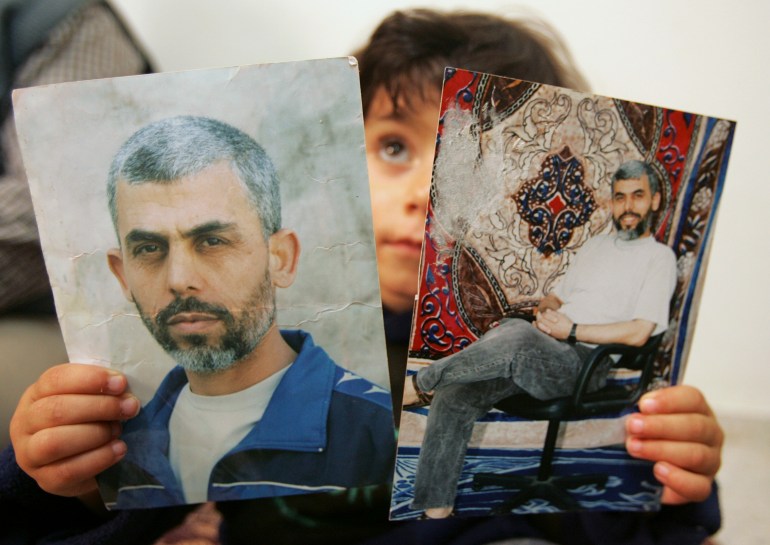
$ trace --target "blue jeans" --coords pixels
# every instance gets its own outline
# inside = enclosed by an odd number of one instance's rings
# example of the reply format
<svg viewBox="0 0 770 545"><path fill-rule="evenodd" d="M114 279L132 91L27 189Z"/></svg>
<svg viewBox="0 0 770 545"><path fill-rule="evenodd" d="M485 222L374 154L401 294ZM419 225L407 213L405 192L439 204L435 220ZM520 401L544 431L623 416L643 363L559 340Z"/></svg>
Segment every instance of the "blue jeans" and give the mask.
<svg viewBox="0 0 770 545"><path fill-rule="evenodd" d="M416 384L424 391L434 390L434 397L430 407L426 431L417 466L415 484L415 495L412 508L421 510L453 505L467 447L475 421L491 410L496 402L511 395L526 393L539 399L548 399L569 395L572 391L582 363L591 349L582 345L572 345L555 339L540 331L528 322L518 319L504 319L501 324L461 351L419 370ZM597 383L592 389L602 385Z"/></svg>

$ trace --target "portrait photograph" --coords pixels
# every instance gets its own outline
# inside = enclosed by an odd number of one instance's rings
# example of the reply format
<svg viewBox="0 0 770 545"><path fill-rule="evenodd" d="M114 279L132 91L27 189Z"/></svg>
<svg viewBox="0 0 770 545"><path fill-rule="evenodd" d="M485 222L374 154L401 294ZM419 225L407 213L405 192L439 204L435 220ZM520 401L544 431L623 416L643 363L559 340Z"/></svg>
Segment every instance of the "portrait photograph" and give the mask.
<svg viewBox="0 0 770 545"><path fill-rule="evenodd" d="M461 516L550 513L564 511L656 511L663 486L654 479L652 463L631 457L625 447L625 424L643 393L682 382L696 321L699 299L735 129L734 121L476 72L446 68L418 289L414 309L390 518L403 521L436 512Z"/></svg>
<svg viewBox="0 0 770 545"><path fill-rule="evenodd" d="M13 93L17 128L57 311L70 361L110 367L127 375L130 392L142 402L139 415L124 422L121 436L128 448L124 458L97 478L105 505L113 510L327 492L383 483L390 479L395 441L370 206L357 62L350 57L330 59L164 73L34 87Z"/></svg>

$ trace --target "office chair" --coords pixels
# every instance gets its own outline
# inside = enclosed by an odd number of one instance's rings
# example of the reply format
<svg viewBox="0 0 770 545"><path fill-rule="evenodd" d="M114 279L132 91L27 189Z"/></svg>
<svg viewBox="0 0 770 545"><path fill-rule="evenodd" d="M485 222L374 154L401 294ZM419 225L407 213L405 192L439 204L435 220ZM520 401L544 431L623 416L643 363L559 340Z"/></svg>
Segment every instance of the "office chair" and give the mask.
<svg viewBox="0 0 770 545"><path fill-rule="evenodd" d="M572 395L548 400L539 400L525 394L511 396L496 403L495 408L512 415L532 420L548 420L548 426L537 475L521 475L481 473L475 475L472 486L475 491L493 485L519 490L515 495L494 510L494 514L505 514L532 499L539 498L546 500L559 509L572 510L579 508L579 503L566 491L582 486L592 484L604 489L608 476L600 474L576 475L553 475L552 466L560 423L566 420L614 412L633 406L647 389L654 374L654 364L663 333L651 337L641 348L620 344L600 345L593 349L581 369ZM610 370L620 368L640 371L639 379L635 384L623 385L610 382L604 387L594 392L587 392L590 379L601 363L614 356L618 359L611 365Z"/></svg>

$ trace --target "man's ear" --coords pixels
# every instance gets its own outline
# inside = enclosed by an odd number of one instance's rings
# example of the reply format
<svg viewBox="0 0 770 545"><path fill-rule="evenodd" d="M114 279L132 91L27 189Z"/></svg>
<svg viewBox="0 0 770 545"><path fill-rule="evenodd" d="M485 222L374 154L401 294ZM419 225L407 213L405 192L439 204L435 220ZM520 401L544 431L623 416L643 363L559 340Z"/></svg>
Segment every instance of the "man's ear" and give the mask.
<svg viewBox="0 0 770 545"><path fill-rule="evenodd" d="M127 283L125 276L124 267L121 250L118 248L113 248L107 251L107 259L109 268L118 281L125 298L131 302L135 302Z"/></svg>
<svg viewBox="0 0 770 545"><path fill-rule="evenodd" d="M651 209L655 212L657 212L660 206L661 202L661 193L658 191L653 194L651 201Z"/></svg>
<svg viewBox="0 0 770 545"><path fill-rule="evenodd" d="M272 282L275 287L286 288L292 285L296 276L298 261L300 253L300 243L297 235L293 230L287 229L280 229L270 236L268 241L269 261L269 266Z"/></svg>

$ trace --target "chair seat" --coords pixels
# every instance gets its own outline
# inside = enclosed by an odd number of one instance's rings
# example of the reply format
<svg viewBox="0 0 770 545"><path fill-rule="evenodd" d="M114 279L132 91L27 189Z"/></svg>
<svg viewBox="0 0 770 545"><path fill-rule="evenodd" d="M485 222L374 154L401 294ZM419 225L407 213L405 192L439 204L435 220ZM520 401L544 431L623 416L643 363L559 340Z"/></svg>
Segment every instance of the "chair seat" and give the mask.
<svg viewBox="0 0 770 545"><path fill-rule="evenodd" d="M620 411L628 406L628 390L626 386L611 384L595 392L584 395L582 399L583 403L581 407L573 407L571 396L545 400L541 400L528 395L521 395L511 396L496 403L494 407L501 411L527 419L536 420L550 420L554 419L565 420L572 418L579 418L607 412L614 410Z"/></svg>
<svg viewBox="0 0 770 545"><path fill-rule="evenodd" d="M522 394L505 398L494 405L495 408L507 413L527 419L536 420L543 420L560 419L567 415L571 405L571 397L565 397L547 400L541 400L528 395Z"/></svg>

